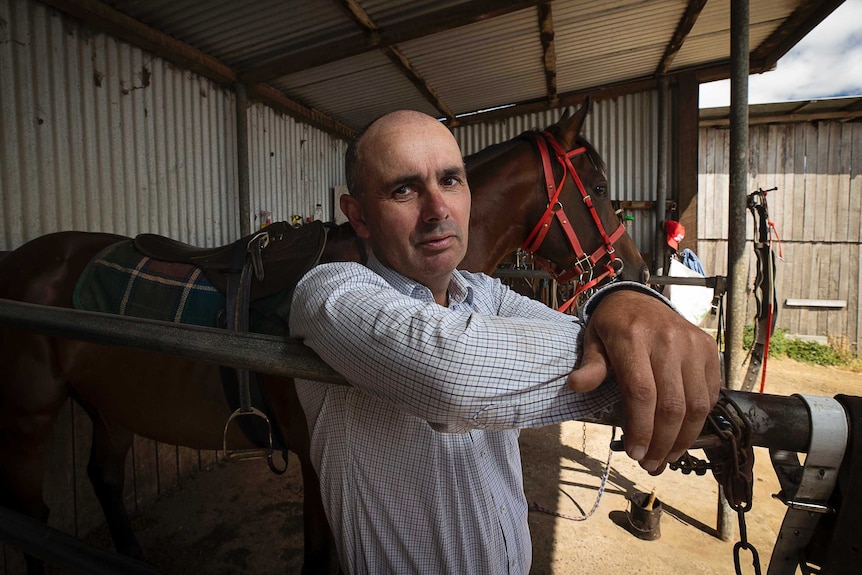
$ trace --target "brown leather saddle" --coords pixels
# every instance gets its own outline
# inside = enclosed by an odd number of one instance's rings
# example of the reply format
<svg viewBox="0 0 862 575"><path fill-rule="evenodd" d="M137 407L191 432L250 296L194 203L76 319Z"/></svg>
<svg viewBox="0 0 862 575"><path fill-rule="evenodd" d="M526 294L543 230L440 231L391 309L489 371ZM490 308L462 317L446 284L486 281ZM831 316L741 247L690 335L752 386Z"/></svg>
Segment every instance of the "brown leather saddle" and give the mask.
<svg viewBox="0 0 862 575"><path fill-rule="evenodd" d="M243 273L243 268L250 265L254 274L249 279L250 297L251 301L272 295L276 292L293 288L302 276L319 261L326 242L326 229L322 222L317 221L295 228L286 222L277 222L227 245L209 248L197 247L155 234L140 234L135 239L135 247L146 256L163 261L190 264L201 269L213 286L228 297L231 278Z"/></svg>

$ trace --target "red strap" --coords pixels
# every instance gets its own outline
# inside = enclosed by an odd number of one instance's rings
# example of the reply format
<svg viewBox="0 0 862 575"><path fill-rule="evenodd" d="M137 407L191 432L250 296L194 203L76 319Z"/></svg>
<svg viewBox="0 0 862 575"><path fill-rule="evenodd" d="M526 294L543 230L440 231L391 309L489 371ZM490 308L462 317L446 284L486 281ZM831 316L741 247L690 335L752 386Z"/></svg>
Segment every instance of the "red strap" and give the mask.
<svg viewBox="0 0 862 575"><path fill-rule="evenodd" d="M540 153L545 177L545 186L549 199L547 207L537 224L523 243L522 248L530 253L535 253L543 242L555 216L572 248L577 260L571 270L554 271L540 259L539 263L558 281L565 282L577 276L579 286L574 297L560 309L566 309L582 291L596 285L605 277L617 275L613 265L616 260L613 244L626 232L625 227L621 224L608 236L589 195L570 159L587 151L585 146L566 152L552 134L546 131L536 135L536 143ZM558 200L567 176L571 176L583 199L585 205L591 215L603 242L593 253L587 256L584 251L562 205ZM553 148L557 160L563 168L563 175L558 185L554 182L549 146ZM607 254L609 261L604 267L604 272L597 276L593 276L593 268Z"/></svg>

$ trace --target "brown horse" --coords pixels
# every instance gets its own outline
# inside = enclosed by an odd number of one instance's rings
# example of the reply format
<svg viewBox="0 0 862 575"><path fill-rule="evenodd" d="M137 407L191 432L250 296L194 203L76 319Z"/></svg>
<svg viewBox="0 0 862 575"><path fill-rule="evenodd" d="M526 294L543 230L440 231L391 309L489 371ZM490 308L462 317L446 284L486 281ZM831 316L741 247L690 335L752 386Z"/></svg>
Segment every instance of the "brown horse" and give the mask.
<svg viewBox="0 0 862 575"><path fill-rule="evenodd" d="M42 495L45 453L58 411L71 395L93 420L93 438L87 471L105 515L117 551L130 556L142 557L123 503L124 464L134 434L171 444L210 450L222 449L224 424L231 414L216 366L174 357L20 332L0 326L0 503L44 522L49 514ZM466 159L473 197L469 248L463 268L491 273L499 261L533 236L532 246L556 273L577 275L584 282L596 277L595 269L630 280L647 281L646 267L630 237L622 231L609 201L607 180L598 153L579 135L588 105L548 129L549 137L537 131L489 148ZM50 306L72 307L72 291L85 266L99 250L125 238L101 233L63 232L34 239L0 260L0 297ZM306 422L290 379L262 375L264 389L281 432L300 459L304 482L305 572L328 572L331 537L322 507L317 479L309 460ZM321 261L358 260L360 253L350 227L341 227L329 240ZM552 154L546 163L553 175L544 177L538 139L576 153ZM236 428L230 440L234 446L251 446ZM41 563L28 557L28 568L32 574L43 570ZM578 230L574 241L563 229Z"/></svg>

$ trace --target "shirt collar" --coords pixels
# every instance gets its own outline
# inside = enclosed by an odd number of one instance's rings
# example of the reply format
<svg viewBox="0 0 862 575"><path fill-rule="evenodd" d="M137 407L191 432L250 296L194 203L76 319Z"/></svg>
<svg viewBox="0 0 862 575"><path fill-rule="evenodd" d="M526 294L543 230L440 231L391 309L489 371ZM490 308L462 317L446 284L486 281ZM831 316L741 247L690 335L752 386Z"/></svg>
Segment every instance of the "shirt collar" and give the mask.
<svg viewBox="0 0 862 575"><path fill-rule="evenodd" d="M367 262L367 267L382 277L391 285L400 292L413 298L425 301L435 301L429 288L415 281L386 266L370 253ZM473 289L460 271L454 270L448 288L450 306L462 304L472 305L473 299Z"/></svg>

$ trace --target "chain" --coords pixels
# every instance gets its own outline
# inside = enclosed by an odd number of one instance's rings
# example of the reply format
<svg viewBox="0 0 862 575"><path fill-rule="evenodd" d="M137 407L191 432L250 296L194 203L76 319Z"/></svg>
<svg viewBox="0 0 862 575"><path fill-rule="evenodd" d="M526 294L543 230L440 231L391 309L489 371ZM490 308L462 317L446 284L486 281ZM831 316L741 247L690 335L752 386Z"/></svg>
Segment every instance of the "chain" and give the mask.
<svg viewBox="0 0 862 575"><path fill-rule="evenodd" d="M750 431L742 411L723 391L707 421L711 432L721 440L720 446L704 448L708 461L697 458L686 452L680 459L668 465L673 470L679 470L684 474L704 475L707 469L711 469L716 479L723 489L725 497L733 510L737 512L740 535L740 540L733 547L735 571L737 575L742 575L740 560L741 550L749 550L752 555L752 563L756 575L761 575L760 559L756 549L747 539L747 531L744 514L752 508L754 451L750 443Z"/></svg>
<svg viewBox="0 0 862 575"><path fill-rule="evenodd" d="M588 512L580 516L576 516L565 514L555 511L543 506L537 502L533 502L529 510L537 511L572 521L584 521L590 518L594 514L598 507L606 488L611 466L612 456L614 451L613 446L616 434L617 428L612 426L611 444L609 447L608 453L596 498L592 507ZM583 454L586 455L586 424L584 424L583 431L584 449Z"/></svg>
<svg viewBox="0 0 862 575"><path fill-rule="evenodd" d="M740 560L740 552L744 549L750 551L752 556L752 563L756 575L761 575L761 570L759 556L757 551L753 544L749 543L747 539L747 532L745 519L744 515L747 510L740 508L737 510L740 533L740 540L733 547L735 571L737 575L742 575Z"/></svg>

